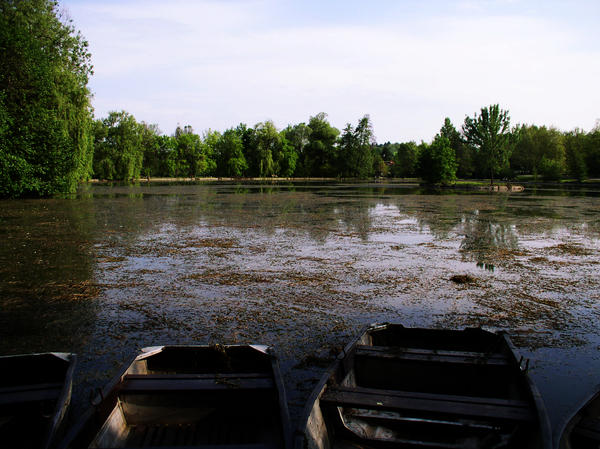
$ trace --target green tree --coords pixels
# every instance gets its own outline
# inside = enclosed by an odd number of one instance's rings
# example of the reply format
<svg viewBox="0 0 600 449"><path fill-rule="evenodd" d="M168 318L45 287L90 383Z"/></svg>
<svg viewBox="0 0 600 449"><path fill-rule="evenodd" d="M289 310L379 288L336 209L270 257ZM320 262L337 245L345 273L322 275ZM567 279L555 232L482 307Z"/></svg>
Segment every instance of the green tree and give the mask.
<svg viewBox="0 0 600 449"><path fill-rule="evenodd" d="M305 153L305 149L309 142L309 138L311 130L304 122L296 125L289 125L281 132L286 141L293 149L295 156L294 165L294 169L290 175L299 174L306 177L306 171L303 164L305 160L304 153Z"/></svg>
<svg viewBox="0 0 600 449"><path fill-rule="evenodd" d="M248 167L243 151L243 145L242 134L236 129L228 129L223 134L216 144L217 164L217 172L220 176L235 177L243 176Z"/></svg>
<svg viewBox="0 0 600 449"><path fill-rule="evenodd" d="M280 134L280 143L276 148L275 155L274 153L276 172L283 177L292 177L295 171L298 158L298 154L293 144L287 140L286 133L282 131Z"/></svg>
<svg viewBox="0 0 600 449"><path fill-rule="evenodd" d="M457 176L461 178L468 178L472 176L474 169L473 152L472 148L468 145L466 143L459 131L455 128L450 119L446 116L444 124L440 130L440 135L448 139L451 147L454 151L457 165Z"/></svg>
<svg viewBox="0 0 600 449"><path fill-rule="evenodd" d="M401 178L417 176L420 149L414 141L407 142L398 144L398 148L393 158L392 176Z"/></svg>
<svg viewBox="0 0 600 449"><path fill-rule="evenodd" d="M514 133L517 137L511 157L510 161L512 169L522 172L533 174L536 179L539 174L546 179L559 179L566 170L564 139L563 135L558 130L551 128L524 125L515 130Z"/></svg>
<svg viewBox="0 0 600 449"><path fill-rule="evenodd" d="M221 133L210 129L204 133L202 141L201 152L201 156L202 162L200 166L199 174L203 176L214 176L217 172L217 144L221 137Z"/></svg>
<svg viewBox="0 0 600 449"><path fill-rule="evenodd" d="M61 192L71 192L75 190L78 181L89 177L91 173L92 151L90 94L87 88L88 79L92 72L87 42L75 29L71 22L60 13L57 2L49 0L0 0L0 196L45 195Z"/></svg>
<svg viewBox="0 0 600 449"><path fill-rule="evenodd" d="M160 158L160 131L157 124L148 124L142 121L141 126L141 144L143 152L142 174L147 177L159 175L161 159Z"/></svg>
<svg viewBox="0 0 600 449"><path fill-rule="evenodd" d="M489 176L491 185L493 184L494 176L502 171L508 164L510 153L510 144L511 140L510 127L510 118L507 111L501 110L498 104L482 108L479 117L476 113L473 118L466 116L463 128L463 133L468 144L473 148L477 155L481 169L485 173Z"/></svg>
<svg viewBox="0 0 600 449"><path fill-rule="evenodd" d="M280 135L272 121L266 121L255 126L255 136L256 166L258 170L257 175L260 177L268 177L276 174L276 169L274 161L274 154L278 149L277 147L281 144L280 139Z"/></svg>
<svg viewBox="0 0 600 449"><path fill-rule="evenodd" d="M597 121L595 126L587 135L585 139L585 158L588 174L593 177L600 177L600 122Z"/></svg>
<svg viewBox="0 0 600 449"><path fill-rule="evenodd" d="M188 125L183 128L178 126L174 134L176 153L177 151L176 176L180 176L193 178L214 173L215 165L213 155L214 147L221 134L209 130L205 135L203 140L196 134L191 126Z"/></svg>
<svg viewBox="0 0 600 449"><path fill-rule="evenodd" d="M142 146L142 134L143 126L137 123L134 117L125 111L117 112L113 111L104 119L96 121L95 125L94 148L94 160L93 167L95 176L103 179L120 180L129 180L139 178L141 173L144 150Z"/></svg>
<svg viewBox="0 0 600 449"><path fill-rule="evenodd" d="M308 143L304 150L302 165L304 171L303 176L335 176L337 171L336 167L337 157L336 144L339 134L339 130L331 126L327 120L327 114L320 113L315 116L310 118L308 125L310 129L310 133L308 137Z"/></svg>
<svg viewBox="0 0 600 449"><path fill-rule="evenodd" d="M339 146L339 162L338 166L341 171L341 175L346 177L367 178L373 174L373 151L374 139L372 127L369 116L365 115L359 122L355 129L349 123L344 130L340 139Z"/></svg>
<svg viewBox="0 0 600 449"><path fill-rule="evenodd" d="M419 161L421 177L428 183L438 183L447 184L455 180L457 167L454 150L451 147L449 139L438 134L430 145L424 145L420 153L420 161Z"/></svg>
<svg viewBox="0 0 600 449"><path fill-rule="evenodd" d="M587 169L585 157L586 134L581 129L576 129L572 131L564 133L563 137L565 148L565 156L567 169L567 173L578 180L581 181L585 179L587 175Z"/></svg>

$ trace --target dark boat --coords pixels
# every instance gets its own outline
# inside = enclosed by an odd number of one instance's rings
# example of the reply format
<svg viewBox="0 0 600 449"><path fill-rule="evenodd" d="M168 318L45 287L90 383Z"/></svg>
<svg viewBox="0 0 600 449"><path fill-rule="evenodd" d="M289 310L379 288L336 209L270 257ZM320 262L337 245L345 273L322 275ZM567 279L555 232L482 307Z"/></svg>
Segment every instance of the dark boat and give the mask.
<svg viewBox="0 0 600 449"><path fill-rule="evenodd" d="M175 447L215 449L290 449L289 417L283 386L276 359L264 346L217 346L164 346L144 349L114 382L106 387L93 405L70 431L61 443L59 448L118 448Z"/></svg>
<svg viewBox="0 0 600 449"><path fill-rule="evenodd" d="M0 357L0 448L48 448L58 435L71 398L72 380L76 357L74 354L60 353L43 353Z"/></svg>
<svg viewBox="0 0 600 449"><path fill-rule="evenodd" d="M549 422L539 394L521 363L509 338L503 333L496 334L479 329L453 330L406 328L397 323L369 326L363 334L345 348L314 390L306 407L295 444L297 449L398 448L491 448L548 449L553 446Z"/></svg>
<svg viewBox="0 0 600 449"><path fill-rule="evenodd" d="M593 395L584 402L583 406L580 407L569 417L559 433L560 437L558 444L558 449L585 449L592 448L597 449L600 445L600 390L597 390Z"/></svg>

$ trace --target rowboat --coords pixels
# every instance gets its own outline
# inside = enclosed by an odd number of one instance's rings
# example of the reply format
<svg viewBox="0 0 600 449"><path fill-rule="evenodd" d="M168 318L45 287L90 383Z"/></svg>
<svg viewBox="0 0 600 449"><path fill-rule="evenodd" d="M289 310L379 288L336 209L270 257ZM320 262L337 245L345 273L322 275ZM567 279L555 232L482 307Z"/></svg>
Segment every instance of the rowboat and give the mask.
<svg viewBox="0 0 600 449"><path fill-rule="evenodd" d="M551 449L552 440L549 422L539 394L506 334L489 332L478 328L455 330L408 328L398 324L371 325L355 340L346 346L314 390L305 408L295 443L295 449L400 448L488 448Z"/></svg>
<svg viewBox="0 0 600 449"><path fill-rule="evenodd" d="M287 405L277 361L267 347L243 345L228 346L216 345L212 346L163 346L144 349L111 384L100 393L92 406L73 427L58 447L63 448L113 448L178 447L212 449L289 449L291 440Z"/></svg>
<svg viewBox="0 0 600 449"><path fill-rule="evenodd" d="M0 357L0 446L4 448L48 448L52 444L60 430L71 398L72 380L76 358L75 354L61 353L42 353Z"/></svg>
<svg viewBox="0 0 600 449"><path fill-rule="evenodd" d="M600 447L600 390L596 390L565 422L562 428L558 433L560 437L558 444L558 449L584 449Z"/></svg>

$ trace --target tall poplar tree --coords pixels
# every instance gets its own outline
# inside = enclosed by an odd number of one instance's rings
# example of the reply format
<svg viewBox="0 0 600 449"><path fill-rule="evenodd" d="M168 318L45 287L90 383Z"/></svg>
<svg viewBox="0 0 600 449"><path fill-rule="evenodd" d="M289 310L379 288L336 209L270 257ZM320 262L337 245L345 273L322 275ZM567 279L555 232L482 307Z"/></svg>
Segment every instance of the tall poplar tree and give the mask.
<svg viewBox="0 0 600 449"><path fill-rule="evenodd" d="M59 9L58 2L49 0L0 0L0 196L11 197L30 195L41 196L74 191L79 180L89 177L91 173L92 155L90 94L87 85L92 69L87 42Z"/></svg>

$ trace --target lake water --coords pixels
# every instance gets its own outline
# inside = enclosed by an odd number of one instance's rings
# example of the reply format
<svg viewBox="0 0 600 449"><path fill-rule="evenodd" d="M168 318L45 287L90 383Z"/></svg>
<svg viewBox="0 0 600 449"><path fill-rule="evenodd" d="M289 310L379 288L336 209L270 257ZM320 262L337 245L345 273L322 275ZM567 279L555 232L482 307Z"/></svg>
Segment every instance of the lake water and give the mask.
<svg viewBox="0 0 600 449"><path fill-rule="evenodd" d="M257 343L273 345L279 356L293 419L297 419L309 392L342 346L371 322L399 322L409 326L462 328L468 326L507 330L522 354L530 359L530 371L541 392L554 426L600 382L600 198L595 191L528 190L514 194L420 192L418 188L392 184L238 184L134 185L85 185L75 197L64 199L0 201L0 354L47 351L71 351L80 354L73 400L77 409L86 406L90 389L103 385L142 347L162 344ZM471 282L461 283L450 280L457 275Z"/></svg>

